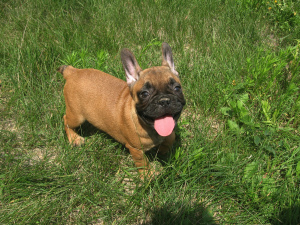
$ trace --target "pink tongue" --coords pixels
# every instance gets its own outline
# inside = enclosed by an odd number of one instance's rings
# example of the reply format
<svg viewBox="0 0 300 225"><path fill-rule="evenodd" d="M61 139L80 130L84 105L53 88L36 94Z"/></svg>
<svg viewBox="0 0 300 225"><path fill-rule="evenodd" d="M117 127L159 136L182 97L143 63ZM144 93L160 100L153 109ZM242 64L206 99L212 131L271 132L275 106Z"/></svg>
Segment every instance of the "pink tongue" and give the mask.
<svg viewBox="0 0 300 225"><path fill-rule="evenodd" d="M172 116L167 116L159 118L154 121L154 127L157 132L160 136L169 136L172 132L175 126L175 122Z"/></svg>

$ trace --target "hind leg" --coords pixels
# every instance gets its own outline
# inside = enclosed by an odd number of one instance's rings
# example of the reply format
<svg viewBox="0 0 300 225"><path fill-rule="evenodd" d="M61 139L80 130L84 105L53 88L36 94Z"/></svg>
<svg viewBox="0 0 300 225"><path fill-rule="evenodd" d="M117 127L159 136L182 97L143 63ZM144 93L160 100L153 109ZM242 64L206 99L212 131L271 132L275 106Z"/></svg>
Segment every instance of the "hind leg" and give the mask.
<svg viewBox="0 0 300 225"><path fill-rule="evenodd" d="M79 146L83 144L84 144L84 138L79 135L75 132L75 128L79 127L84 121L84 118L80 118L80 117L73 114L71 114L67 109L66 116L65 114L63 118L64 120L64 125L67 136L70 143L71 144L74 146Z"/></svg>

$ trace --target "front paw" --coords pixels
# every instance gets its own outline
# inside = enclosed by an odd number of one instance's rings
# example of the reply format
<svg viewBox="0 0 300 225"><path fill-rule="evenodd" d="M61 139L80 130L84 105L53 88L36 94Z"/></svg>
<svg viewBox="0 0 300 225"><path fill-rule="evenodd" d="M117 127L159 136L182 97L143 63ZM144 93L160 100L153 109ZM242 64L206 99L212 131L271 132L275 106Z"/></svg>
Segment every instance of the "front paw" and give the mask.
<svg viewBox="0 0 300 225"><path fill-rule="evenodd" d="M85 141L83 137L79 136L76 137L76 138L72 140L72 143L71 141L72 146L77 147L78 147L84 144Z"/></svg>

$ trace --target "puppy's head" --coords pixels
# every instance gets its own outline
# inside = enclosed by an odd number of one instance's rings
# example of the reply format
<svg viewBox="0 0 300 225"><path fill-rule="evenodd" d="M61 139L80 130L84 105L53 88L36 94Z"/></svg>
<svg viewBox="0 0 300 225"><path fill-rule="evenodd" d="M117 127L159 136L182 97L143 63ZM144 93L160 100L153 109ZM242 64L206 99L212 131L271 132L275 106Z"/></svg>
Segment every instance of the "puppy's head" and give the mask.
<svg viewBox="0 0 300 225"><path fill-rule="evenodd" d="M123 49L121 52L121 57L126 76L127 82L129 86L132 97L135 102L136 111L140 119L150 126L153 127L160 136L167 136L171 134L185 104L185 100L183 95L178 73L175 69L171 48L167 43L162 43L162 66L154 67L148 69L142 70L138 64L133 54L127 49Z"/></svg>

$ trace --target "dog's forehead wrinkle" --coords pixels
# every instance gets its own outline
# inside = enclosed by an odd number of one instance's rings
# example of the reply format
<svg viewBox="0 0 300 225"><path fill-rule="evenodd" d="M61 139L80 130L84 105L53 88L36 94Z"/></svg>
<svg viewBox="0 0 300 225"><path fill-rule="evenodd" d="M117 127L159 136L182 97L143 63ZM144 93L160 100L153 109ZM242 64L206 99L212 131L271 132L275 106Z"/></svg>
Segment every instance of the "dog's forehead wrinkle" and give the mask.
<svg viewBox="0 0 300 225"><path fill-rule="evenodd" d="M174 78L170 78L169 81L170 84L172 84L176 83L176 80Z"/></svg>
<svg viewBox="0 0 300 225"><path fill-rule="evenodd" d="M156 88L165 87L163 84L166 83L173 83L178 82L174 74L168 69L163 69L165 70L150 70L145 72L147 73L143 73L143 76L141 77L145 83L148 82L153 86ZM160 77L160 79L157 79L157 77ZM173 79L172 80L172 81L169 80Z"/></svg>
<svg viewBox="0 0 300 225"><path fill-rule="evenodd" d="M152 87L150 82L146 81L143 87L143 88L148 89L150 89Z"/></svg>

